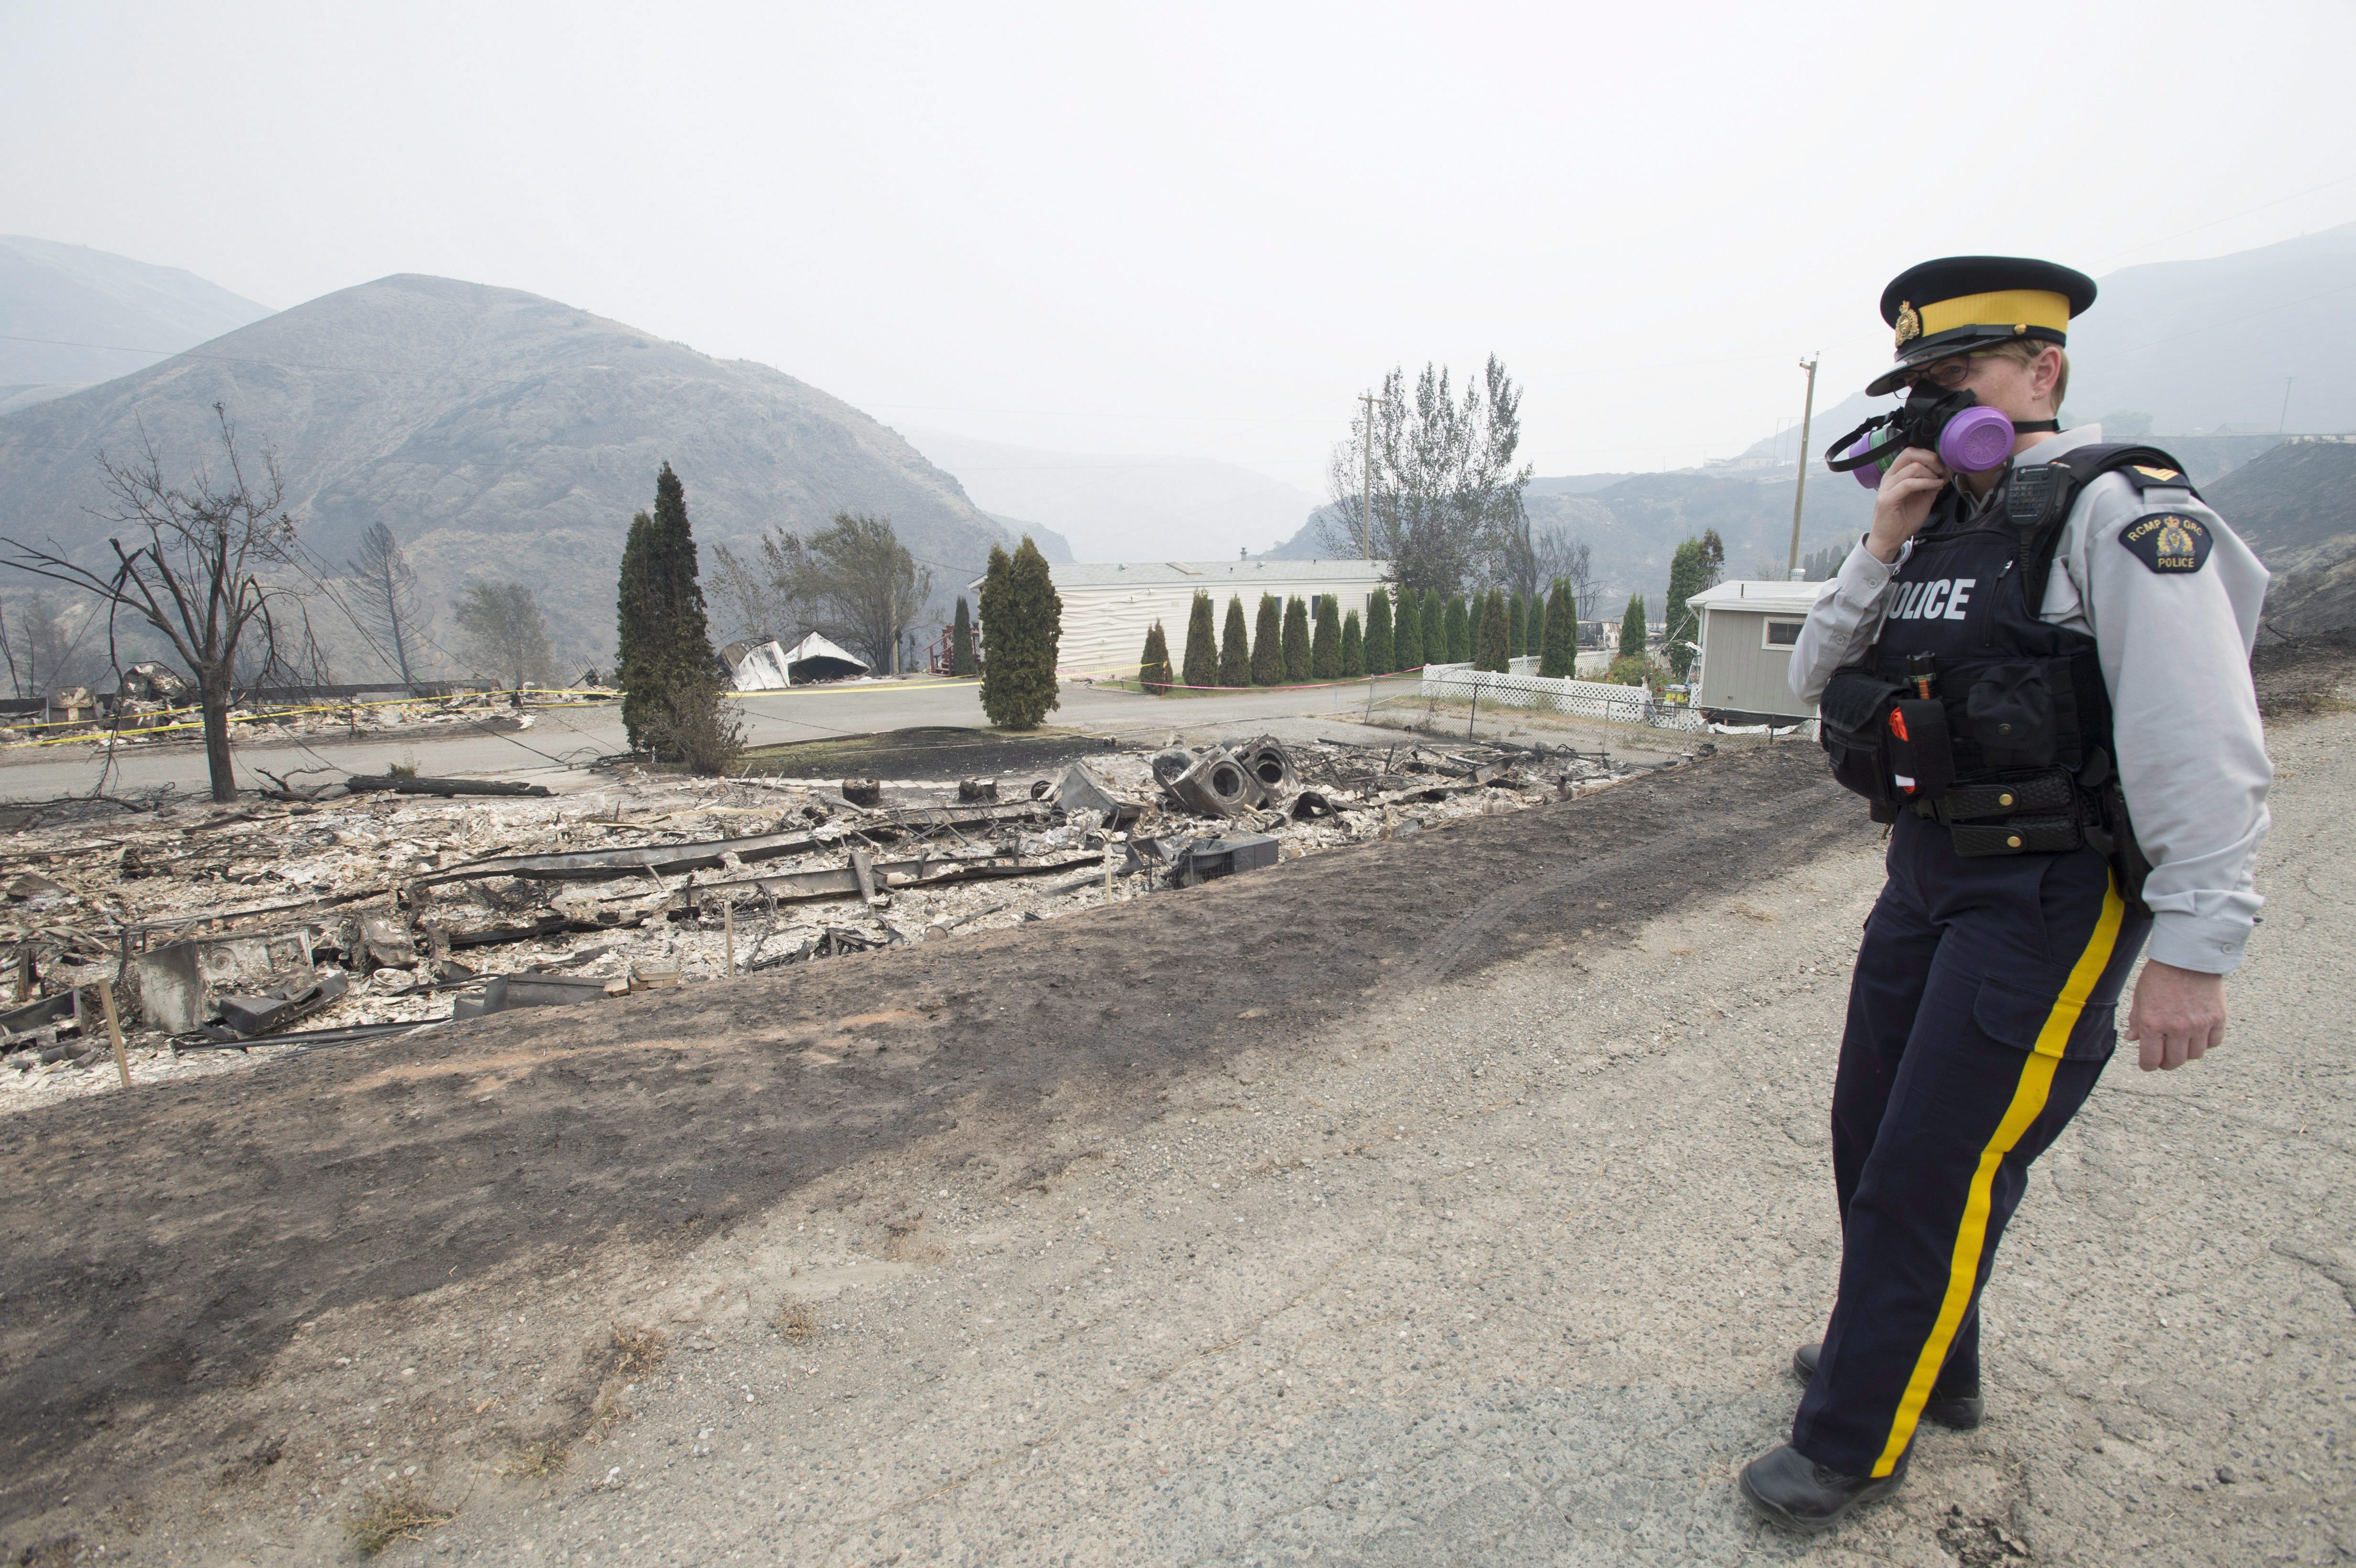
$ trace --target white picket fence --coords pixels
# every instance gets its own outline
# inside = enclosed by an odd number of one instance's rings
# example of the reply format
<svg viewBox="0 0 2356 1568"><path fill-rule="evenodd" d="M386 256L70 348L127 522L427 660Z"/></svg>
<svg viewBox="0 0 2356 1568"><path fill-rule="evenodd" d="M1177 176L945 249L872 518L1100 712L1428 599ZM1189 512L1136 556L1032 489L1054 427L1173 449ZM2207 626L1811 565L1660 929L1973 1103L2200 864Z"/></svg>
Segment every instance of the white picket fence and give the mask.
<svg viewBox="0 0 2356 1568"><path fill-rule="evenodd" d="M1707 726L1703 715L1689 707L1658 702L1648 688L1578 679L1479 671L1468 664L1425 666L1419 694L1428 699L1451 699L1540 709L1611 721L1643 724L1665 730L1699 731Z"/></svg>

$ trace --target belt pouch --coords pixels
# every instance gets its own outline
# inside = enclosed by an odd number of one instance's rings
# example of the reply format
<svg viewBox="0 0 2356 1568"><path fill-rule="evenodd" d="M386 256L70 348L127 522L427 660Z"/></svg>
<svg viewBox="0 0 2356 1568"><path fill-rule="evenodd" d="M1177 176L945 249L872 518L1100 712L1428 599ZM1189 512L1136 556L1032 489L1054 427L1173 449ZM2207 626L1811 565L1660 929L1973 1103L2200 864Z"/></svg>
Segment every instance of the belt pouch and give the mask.
<svg viewBox="0 0 2356 1568"><path fill-rule="evenodd" d="M2058 771L2011 775L1992 781L1952 786L1939 804L1938 819L1950 825L1979 819L2074 815L2077 791L2069 774Z"/></svg>
<svg viewBox="0 0 2356 1568"><path fill-rule="evenodd" d="M2040 819L2021 819L1999 825L1957 825L1949 829L1956 855L1968 858L2060 852L2079 848L2084 840L2074 817L2056 817Z"/></svg>
<svg viewBox="0 0 2356 1568"><path fill-rule="evenodd" d="M1894 814L1888 758L1888 735L1885 723L1890 703L1904 688L1856 668L1837 671L1828 682L1819 704L1821 741L1831 760L1837 782L1872 803L1875 821L1891 821Z"/></svg>
<svg viewBox="0 0 2356 1568"><path fill-rule="evenodd" d="M1886 721L1890 741L1889 765L1900 798L1912 801L1936 801L1955 780L1955 769L1944 704L1938 699L1903 699L1891 701Z"/></svg>

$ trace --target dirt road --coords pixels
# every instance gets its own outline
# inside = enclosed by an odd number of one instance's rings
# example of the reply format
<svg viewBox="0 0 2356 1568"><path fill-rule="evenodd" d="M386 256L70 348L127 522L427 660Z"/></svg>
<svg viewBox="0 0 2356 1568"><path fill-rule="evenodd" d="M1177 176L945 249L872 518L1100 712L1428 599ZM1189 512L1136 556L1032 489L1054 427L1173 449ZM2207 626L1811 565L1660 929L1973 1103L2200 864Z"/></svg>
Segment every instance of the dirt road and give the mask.
<svg viewBox="0 0 2356 1568"><path fill-rule="evenodd" d="M428 773L452 776L488 773L547 779L628 749L616 706L596 705L536 710L530 731L455 725L428 730L419 725L348 741L330 731L301 740L252 730L239 730L234 754L241 788L261 788L268 782L260 769L283 776L315 767L378 773L397 763L420 763ZM972 726L983 723L975 684L912 677L905 682L822 686L737 697L748 743L760 746L864 734L911 727ZM1282 719L1344 720L1368 705L1366 682L1306 690L1281 689L1168 699L1102 688L1066 685L1050 721L1060 728L1094 733L1145 734L1165 727L1233 729ZM103 768L97 747L73 746L0 752L0 800L42 800L91 790ZM106 774L114 789L138 791L170 785L186 794L202 794L208 774L200 744L119 748ZM1416 692L1417 678L1392 677L1374 683L1376 702Z"/></svg>
<svg viewBox="0 0 2356 1568"><path fill-rule="evenodd" d="M0 1131L14 1185L0 1207L5 1546L107 1545L109 1560L322 1562L341 1552L361 1500L402 1498L451 1522L395 1551L522 1562L1730 1562L1806 1555L1751 1526L1730 1499L1730 1473L1790 1416L1780 1361L1821 1320L1837 1250L1824 1167L1823 1105L1847 953L1878 879L1873 833L1799 746L1684 767L1560 806L1418 836L1022 931L574 1014L508 1015L454 1038L324 1054L246 1075L34 1114ZM1837 1561L1997 1563L2019 1542L2043 1561L2236 1562L2283 1549L2329 1562L2350 1537L2351 1152L2343 1138L2350 980L2315 966L2352 934L2330 870L2346 863L2329 824L2356 782L2346 718L2286 732L2266 939L2242 984L2235 1053L2195 1076L2111 1079L2039 1178L1988 1307L1997 1420L1974 1437L1934 1436L1902 1501L1815 1553Z"/></svg>

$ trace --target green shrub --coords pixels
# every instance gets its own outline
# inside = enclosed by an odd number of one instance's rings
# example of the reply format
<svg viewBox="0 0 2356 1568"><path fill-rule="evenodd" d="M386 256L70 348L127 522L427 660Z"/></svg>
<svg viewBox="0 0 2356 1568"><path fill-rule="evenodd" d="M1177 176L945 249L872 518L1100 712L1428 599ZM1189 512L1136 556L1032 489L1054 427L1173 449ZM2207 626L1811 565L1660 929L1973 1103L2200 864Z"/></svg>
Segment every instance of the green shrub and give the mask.
<svg viewBox="0 0 2356 1568"><path fill-rule="evenodd" d="M642 716L648 748L663 760L678 762L698 776L723 776L739 759L745 746L742 720L729 697L729 688L714 676L708 675L702 679L676 682L659 691Z"/></svg>
<svg viewBox="0 0 2356 1568"><path fill-rule="evenodd" d="M1363 650L1364 672L1376 675L1389 674L1394 669L1390 596L1386 589L1377 588L1369 598Z"/></svg>
<svg viewBox="0 0 2356 1568"><path fill-rule="evenodd" d="M1220 658L1219 685L1232 688L1252 685L1251 664L1246 614L1239 596L1232 596L1226 613Z"/></svg>
<svg viewBox="0 0 2356 1568"><path fill-rule="evenodd" d="M1576 675L1577 607L1568 582L1558 578L1553 586L1546 613L1545 639L1541 651L1540 675L1565 679Z"/></svg>
<svg viewBox="0 0 2356 1568"><path fill-rule="evenodd" d="M1191 602L1182 680L1189 688L1206 688L1217 686L1219 656L1214 635L1214 604L1207 592L1197 589Z"/></svg>
<svg viewBox="0 0 2356 1568"><path fill-rule="evenodd" d="M1034 728L1059 704L1056 674L1061 608L1045 560L1027 535L1011 558L1001 547L993 546L980 594L982 656L981 704L991 724L1019 730Z"/></svg>
<svg viewBox="0 0 2356 1568"><path fill-rule="evenodd" d="M1665 611L1665 630L1663 656L1677 680L1684 681L1695 656L1693 649L1679 645L1697 641L1698 613L1687 604L1687 599L1703 592L1708 585L1700 540L1689 538L1676 547L1672 559Z"/></svg>
<svg viewBox="0 0 2356 1568"><path fill-rule="evenodd" d="M956 602L952 631L951 674L957 677L970 677L976 673L971 621L968 600L960 595Z"/></svg>
<svg viewBox="0 0 2356 1568"><path fill-rule="evenodd" d="M1286 601L1282 626L1283 666L1287 684L1304 684L1310 677L1310 628L1306 602L1293 595Z"/></svg>
<svg viewBox="0 0 2356 1568"><path fill-rule="evenodd" d="M1327 594L1317 598L1311 654L1311 674L1313 680L1329 681L1340 678L1342 672L1341 628L1337 596Z"/></svg>
<svg viewBox="0 0 2356 1568"><path fill-rule="evenodd" d="M1280 686L1284 681L1284 659L1282 645L1282 606L1274 594L1263 593L1258 605L1251 656L1251 684L1261 687Z"/></svg>
<svg viewBox="0 0 2356 1568"><path fill-rule="evenodd" d="M1621 655L1612 661L1603 678L1609 683L1631 686L1642 686L1647 684L1651 672L1649 662L1641 655Z"/></svg>
<svg viewBox="0 0 2356 1568"><path fill-rule="evenodd" d="M1480 600L1480 620L1474 661L1475 668L1496 673L1506 673L1509 668L1509 628L1510 610L1502 590L1494 587Z"/></svg>
<svg viewBox="0 0 2356 1568"><path fill-rule="evenodd" d="M1617 653L1622 657L1643 657L1647 645L1647 624L1644 599L1640 593L1631 597L1623 615Z"/></svg>
<svg viewBox="0 0 2356 1568"><path fill-rule="evenodd" d="M705 603L698 580L698 553L685 504L683 485L666 461L659 470L654 513L636 513L626 539L617 594L618 677L625 690L621 717L634 750L648 746L652 717L669 710L666 692L709 680L718 662L709 638Z"/></svg>
<svg viewBox="0 0 2356 1568"><path fill-rule="evenodd" d="M1141 688L1150 694L1157 696L1166 695L1171 684L1170 663L1164 630L1158 618L1151 626L1144 640L1138 677Z"/></svg>

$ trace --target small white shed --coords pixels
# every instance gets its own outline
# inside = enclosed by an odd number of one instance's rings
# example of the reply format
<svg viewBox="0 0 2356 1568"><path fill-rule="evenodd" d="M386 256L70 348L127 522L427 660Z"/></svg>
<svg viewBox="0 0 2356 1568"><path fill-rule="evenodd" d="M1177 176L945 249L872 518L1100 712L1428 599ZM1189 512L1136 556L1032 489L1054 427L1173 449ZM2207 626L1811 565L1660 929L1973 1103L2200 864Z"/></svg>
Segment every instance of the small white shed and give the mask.
<svg viewBox="0 0 2356 1568"><path fill-rule="evenodd" d="M1748 716L1812 719L1815 706L1800 702L1788 685L1790 661L1801 625L1818 597L1834 588L1831 582L1736 581L1719 583L1686 602L1699 613L1699 659L1690 677L1695 706Z"/></svg>

